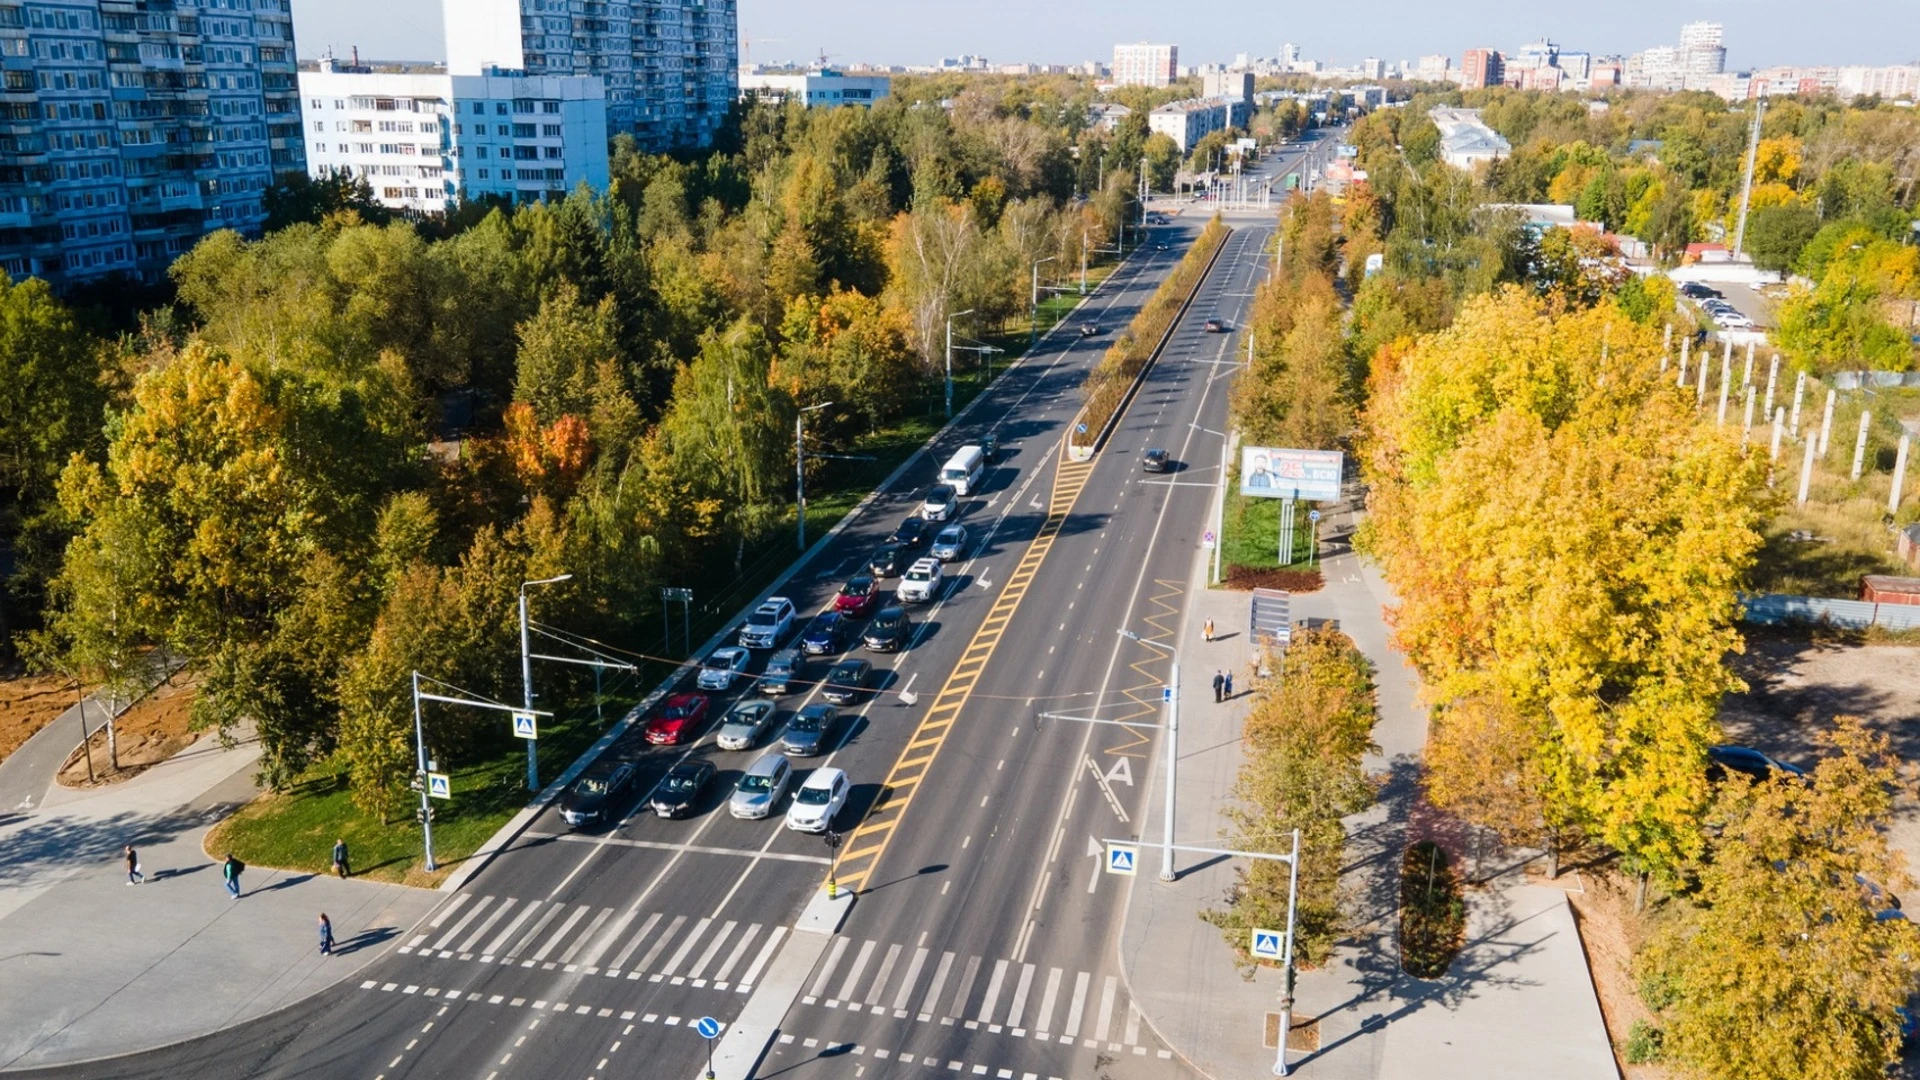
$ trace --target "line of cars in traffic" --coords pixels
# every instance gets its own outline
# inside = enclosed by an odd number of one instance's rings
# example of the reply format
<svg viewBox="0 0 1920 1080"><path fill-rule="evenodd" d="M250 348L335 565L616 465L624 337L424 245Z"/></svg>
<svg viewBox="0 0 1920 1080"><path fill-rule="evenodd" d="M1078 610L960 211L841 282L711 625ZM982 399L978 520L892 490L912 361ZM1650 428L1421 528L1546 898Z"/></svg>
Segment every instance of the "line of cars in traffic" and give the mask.
<svg viewBox="0 0 1920 1080"><path fill-rule="evenodd" d="M826 832L850 796L851 783L844 770L817 767L796 787L792 759L818 756L834 745L842 723L841 707L857 705L869 691L874 666L867 658L841 655L819 681L820 702L806 704L781 725L775 698L804 685L807 658L832 657L857 645L878 653L903 651L911 645L914 627L904 604L932 602L945 585L944 564L962 559L970 548L970 531L957 521L961 497L979 488L992 441L964 448L942 468L941 481L924 493L915 512L892 531L861 572L844 583L827 608L795 632L799 612L788 597L772 597L757 605L740 627L734 644L713 650L696 671L693 690L668 694L641 730L646 744L671 747L697 742L710 727L713 695L729 693L744 679L750 687L719 720L714 742L721 751L745 752L767 744L771 749L742 772L727 800L729 813L743 819L767 818L792 789L784 824L797 832ZM613 819L615 804L638 780L637 762L609 758L589 766L559 798L560 816L573 828L604 825ZM678 818L693 814L719 775L712 759L688 755L669 768L644 801L657 817ZM759 676L750 672L754 650L774 650ZM900 579L888 604L884 580L896 576Z"/></svg>

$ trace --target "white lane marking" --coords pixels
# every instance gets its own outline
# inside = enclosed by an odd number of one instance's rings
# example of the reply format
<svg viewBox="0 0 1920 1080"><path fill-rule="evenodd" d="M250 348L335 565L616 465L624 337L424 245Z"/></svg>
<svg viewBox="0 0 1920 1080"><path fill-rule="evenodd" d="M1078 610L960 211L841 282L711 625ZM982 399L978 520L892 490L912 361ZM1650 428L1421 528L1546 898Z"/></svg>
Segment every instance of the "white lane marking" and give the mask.
<svg viewBox="0 0 1920 1080"><path fill-rule="evenodd" d="M1127 823L1129 818L1110 786L1106 777L1100 770L1096 762L1089 755L1084 757L1084 762L1110 807L1122 823Z"/></svg>

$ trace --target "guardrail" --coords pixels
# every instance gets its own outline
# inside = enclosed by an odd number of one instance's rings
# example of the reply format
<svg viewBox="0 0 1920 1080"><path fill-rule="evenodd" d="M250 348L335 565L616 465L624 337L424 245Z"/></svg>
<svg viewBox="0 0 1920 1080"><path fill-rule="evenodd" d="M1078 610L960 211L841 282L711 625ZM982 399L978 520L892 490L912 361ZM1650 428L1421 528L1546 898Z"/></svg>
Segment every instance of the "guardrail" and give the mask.
<svg viewBox="0 0 1920 1080"><path fill-rule="evenodd" d="M1875 627L1892 630L1920 630L1920 605L1893 604L1781 594L1766 594L1742 597L1743 619L1748 622L1763 625L1799 624L1824 624L1840 628L1860 630Z"/></svg>

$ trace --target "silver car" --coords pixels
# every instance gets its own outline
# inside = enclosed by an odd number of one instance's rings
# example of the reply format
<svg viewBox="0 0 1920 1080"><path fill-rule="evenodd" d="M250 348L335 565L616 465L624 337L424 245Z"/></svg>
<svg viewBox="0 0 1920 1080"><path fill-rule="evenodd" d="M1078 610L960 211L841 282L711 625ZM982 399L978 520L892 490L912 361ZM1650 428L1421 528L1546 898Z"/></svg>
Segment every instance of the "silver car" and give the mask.
<svg viewBox="0 0 1920 1080"><path fill-rule="evenodd" d="M930 550L931 556L943 562L949 562L959 560L965 552L968 540L968 535L965 526L955 524L940 530Z"/></svg>
<svg viewBox="0 0 1920 1080"><path fill-rule="evenodd" d="M776 708L773 702L762 699L742 700L726 714L715 738L720 749L734 751L751 749L757 744L773 720Z"/></svg>
<svg viewBox="0 0 1920 1080"><path fill-rule="evenodd" d="M735 818L756 819L766 818L784 795L791 781L793 773L792 766L782 754L775 753L762 756L742 775L729 801L729 811Z"/></svg>

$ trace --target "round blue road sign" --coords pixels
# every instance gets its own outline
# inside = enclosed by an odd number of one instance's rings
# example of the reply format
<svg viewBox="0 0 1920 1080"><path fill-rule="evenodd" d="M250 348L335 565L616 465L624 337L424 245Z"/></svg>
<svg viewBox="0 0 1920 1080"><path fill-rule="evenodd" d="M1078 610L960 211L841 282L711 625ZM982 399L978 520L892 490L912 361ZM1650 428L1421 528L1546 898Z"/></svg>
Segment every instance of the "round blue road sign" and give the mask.
<svg viewBox="0 0 1920 1080"><path fill-rule="evenodd" d="M718 1037L721 1030L720 1022L711 1017L702 1017L695 1023L696 1031L705 1038L710 1039Z"/></svg>

